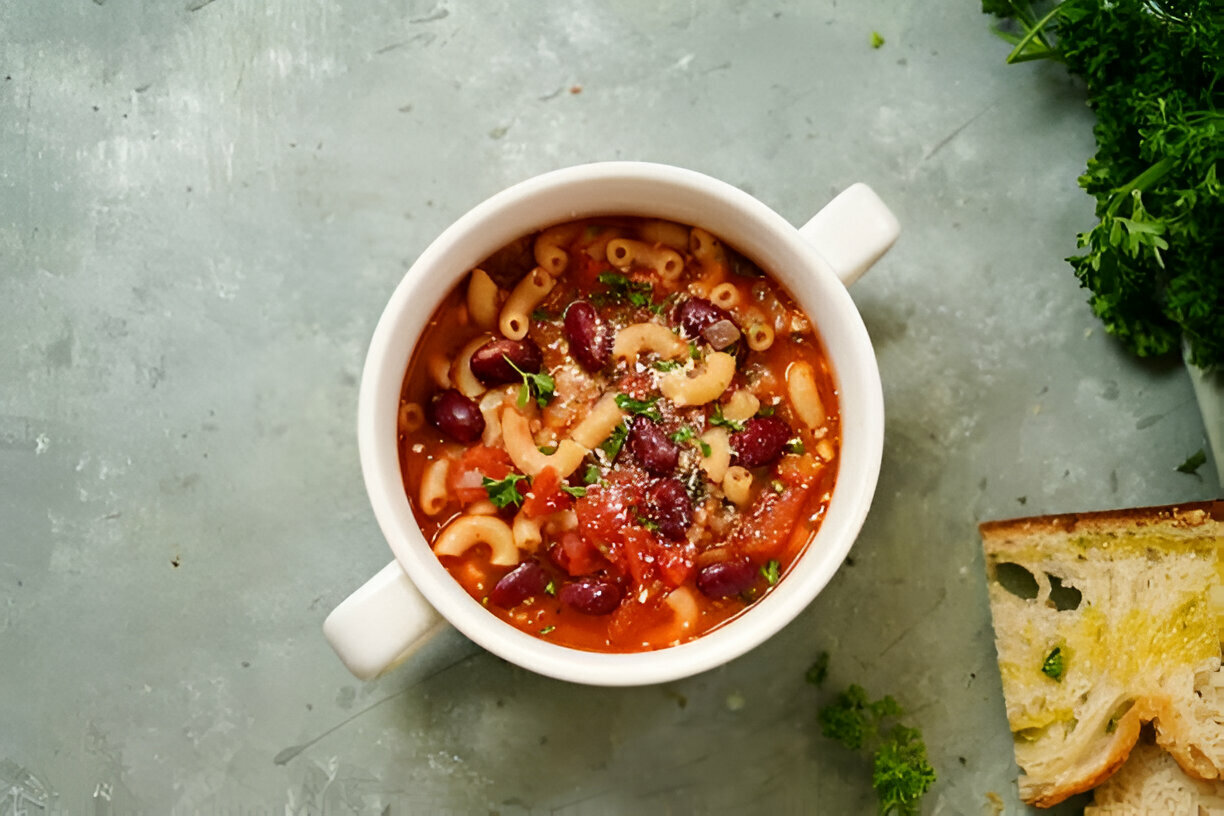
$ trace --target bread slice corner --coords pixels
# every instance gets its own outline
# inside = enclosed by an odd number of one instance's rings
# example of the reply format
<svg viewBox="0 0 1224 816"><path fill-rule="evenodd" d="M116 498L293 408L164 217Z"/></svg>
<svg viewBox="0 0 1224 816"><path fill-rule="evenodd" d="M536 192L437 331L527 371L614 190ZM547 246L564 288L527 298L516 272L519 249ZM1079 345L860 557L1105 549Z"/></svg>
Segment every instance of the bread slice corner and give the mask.
<svg viewBox="0 0 1224 816"><path fill-rule="evenodd" d="M1022 800L1044 808L1103 783L1125 763L1145 723L1153 723L1157 740L1192 777L1218 779L1224 769L1224 682L1221 671L1221 626L1224 621L1224 558L1224 502L1199 502L1181 505L1021 518L981 523L991 611L1008 718L1022 775L1018 783Z"/></svg>

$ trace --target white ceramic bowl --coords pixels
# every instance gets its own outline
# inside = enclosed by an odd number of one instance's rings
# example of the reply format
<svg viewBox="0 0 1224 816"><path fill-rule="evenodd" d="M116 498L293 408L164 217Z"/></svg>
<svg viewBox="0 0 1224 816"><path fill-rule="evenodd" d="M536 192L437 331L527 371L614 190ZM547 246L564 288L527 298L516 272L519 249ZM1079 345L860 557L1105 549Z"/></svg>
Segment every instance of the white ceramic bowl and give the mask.
<svg viewBox="0 0 1224 816"><path fill-rule="evenodd" d="M358 411L359 449L364 478L376 518L396 559L335 609L324 624L325 634L344 662L358 677L372 677L405 659L448 622L485 649L527 669L568 681L613 686L659 683L707 670L747 652L786 625L816 597L844 560L869 510L881 460L884 425L881 383L869 336L846 287L889 248L899 233L896 219L866 185L853 185L799 229L747 193L708 176L671 166L633 162L579 165L529 179L491 197L460 218L423 252L392 294L373 335L362 377ZM473 267L510 241L556 223L592 216L617 214L656 217L705 228L752 259L790 291L818 329L836 378L843 437L835 490L823 523L801 557L776 587L730 622L690 642L650 652L610 654L580 651L530 636L501 621L468 595L443 567L418 529L402 484L397 446L397 415L402 382L417 339L440 301Z"/></svg>

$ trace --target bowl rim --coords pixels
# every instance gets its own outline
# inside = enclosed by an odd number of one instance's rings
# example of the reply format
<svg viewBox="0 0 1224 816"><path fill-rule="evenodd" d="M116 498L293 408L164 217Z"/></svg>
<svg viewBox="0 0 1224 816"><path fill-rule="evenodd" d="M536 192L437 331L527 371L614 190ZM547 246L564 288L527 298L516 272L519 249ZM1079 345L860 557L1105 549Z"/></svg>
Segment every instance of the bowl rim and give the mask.
<svg viewBox="0 0 1224 816"><path fill-rule="evenodd" d="M743 655L787 625L815 599L845 560L865 520L877 484L883 449L884 403L877 361L862 317L841 280L797 228L750 194L705 174L671 165L620 161L578 165L535 176L496 193L461 216L430 243L397 284L373 332L363 369L358 402L358 442L363 477L375 517L396 558L427 601L463 634L497 656L546 676L592 685L625 686L664 682L703 672ZM549 225L598 214L658 217L705 228L752 259L787 288L808 315L823 343L837 387L843 434L837 479L825 519L805 550L774 589L736 617L689 642L646 652L600 653L571 648L528 635L498 618L469 596L435 557L417 526L402 483L396 439L399 396L406 370L420 333L443 298L473 266L510 241Z"/></svg>

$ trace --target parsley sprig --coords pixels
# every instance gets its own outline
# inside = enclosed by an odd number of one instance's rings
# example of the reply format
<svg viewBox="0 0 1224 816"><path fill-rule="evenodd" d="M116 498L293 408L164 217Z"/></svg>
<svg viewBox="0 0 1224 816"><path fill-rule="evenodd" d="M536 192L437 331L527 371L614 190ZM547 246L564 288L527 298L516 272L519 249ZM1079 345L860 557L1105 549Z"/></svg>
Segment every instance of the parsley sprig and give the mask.
<svg viewBox="0 0 1224 816"><path fill-rule="evenodd" d="M528 478L522 474L512 473L499 480L495 480L487 476L482 478L482 484L491 502L498 508L504 508L511 505L517 507L521 505L525 497L517 488L517 483Z"/></svg>
<svg viewBox="0 0 1224 816"><path fill-rule="evenodd" d="M1078 184L1096 200L1096 225L1078 237L1081 253L1068 259L1080 283L1092 292L1089 304L1108 330L1141 358L1175 352L1187 340L1191 362L1202 368L1224 365L1224 208L1224 108L1220 76L1220 54L1224 52L1224 19L1217 0L1062 0L1051 7L1029 0L983 0L982 10L1004 19L997 32L1013 45L1008 63L1047 59L1060 62L1084 83L1088 103L1095 113L1096 150Z"/></svg>
<svg viewBox="0 0 1224 816"><path fill-rule="evenodd" d="M529 400L534 397L540 407L545 407L555 397L555 379L545 371L538 373L529 373L518 368L508 356L502 355L507 363L522 377L523 383L519 390L517 398L517 405L520 409L526 406Z"/></svg>

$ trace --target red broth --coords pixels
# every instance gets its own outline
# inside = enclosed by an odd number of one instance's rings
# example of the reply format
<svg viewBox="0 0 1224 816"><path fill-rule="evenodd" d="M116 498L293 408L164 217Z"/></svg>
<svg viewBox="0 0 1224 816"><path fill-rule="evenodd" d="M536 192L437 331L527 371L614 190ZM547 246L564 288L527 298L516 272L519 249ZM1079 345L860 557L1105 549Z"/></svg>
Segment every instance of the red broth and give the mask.
<svg viewBox="0 0 1224 816"><path fill-rule="evenodd" d="M660 649L698 637L742 612L784 578L822 521L834 484L842 432L834 383L817 333L786 291L747 259L702 230L663 221L618 217L571 222L525 237L492 255L447 296L424 332L404 381L399 418L399 449L405 490L426 539L455 579L493 614L524 632L570 647L604 653Z"/></svg>

